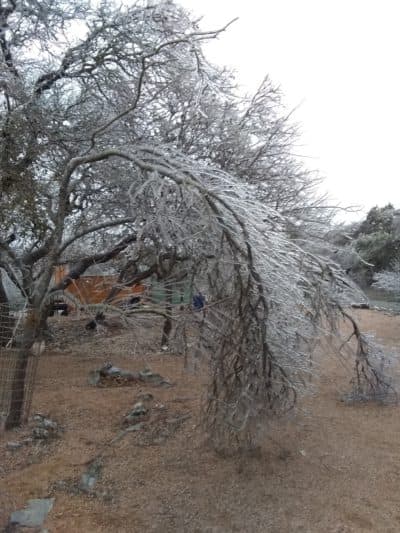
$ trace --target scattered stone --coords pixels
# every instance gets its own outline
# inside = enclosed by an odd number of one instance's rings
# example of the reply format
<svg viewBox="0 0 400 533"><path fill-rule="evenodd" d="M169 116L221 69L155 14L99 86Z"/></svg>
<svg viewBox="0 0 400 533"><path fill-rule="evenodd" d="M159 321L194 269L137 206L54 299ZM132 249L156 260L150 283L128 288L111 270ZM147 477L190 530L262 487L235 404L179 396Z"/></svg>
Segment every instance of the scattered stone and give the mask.
<svg viewBox="0 0 400 533"><path fill-rule="evenodd" d="M160 383L159 385L164 388L169 388L173 386L171 382L169 380L165 379L163 379Z"/></svg>
<svg viewBox="0 0 400 533"><path fill-rule="evenodd" d="M139 379L145 383L149 383L159 385L166 381L161 375L157 373L153 373L150 369L145 369L139 372Z"/></svg>
<svg viewBox="0 0 400 533"><path fill-rule="evenodd" d="M29 499L27 508L22 510L18 510L12 513L9 521L10 525L16 525L24 527L38 527L42 526L53 506L54 498L47 499Z"/></svg>
<svg viewBox="0 0 400 533"><path fill-rule="evenodd" d="M40 428L34 428L32 432L33 438L39 440L46 440L50 437L50 433L48 430L38 427Z"/></svg>
<svg viewBox="0 0 400 533"><path fill-rule="evenodd" d="M15 450L20 449L23 445L23 443L22 442L14 441L9 441L11 442L7 442L6 447L9 450Z"/></svg>
<svg viewBox="0 0 400 533"><path fill-rule="evenodd" d="M55 431L59 428L58 427L57 423L48 418L43 418L40 422L41 426L46 429Z"/></svg>
<svg viewBox="0 0 400 533"><path fill-rule="evenodd" d="M102 368L100 371L101 374L107 376L114 376L121 375L122 370L120 368L113 366L110 362L109 364Z"/></svg>
<svg viewBox="0 0 400 533"><path fill-rule="evenodd" d="M108 363L102 367L99 371L101 377L123 378L129 381L137 381L138 377L135 373L121 369L111 364L113 363Z"/></svg>
<svg viewBox="0 0 400 533"><path fill-rule="evenodd" d="M41 439L45 438L49 438L49 431L43 428L34 428L32 431L33 437L26 437L19 441L9 441L6 445L6 449L13 451L17 450L25 446L29 445L33 442L34 438Z"/></svg>
<svg viewBox="0 0 400 533"><path fill-rule="evenodd" d="M89 466L86 472L82 474L80 483L79 487L82 491L87 493L93 491L94 487L98 480L100 476L102 468L102 464L100 460L96 459Z"/></svg>
<svg viewBox="0 0 400 533"><path fill-rule="evenodd" d="M148 412L148 410L144 405L142 402L137 402L133 407L133 409L125 416L124 421L125 424L133 425L144 420L147 416Z"/></svg>
<svg viewBox="0 0 400 533"><path fill-rule="evenodd" d="M116 384L121 385L133 383L137 382L139 379L139 375L135 373L125 370L115 366L110 362L104 365L100 368L90 372L88 378L88 383L93 386L97 386L109 384Z"/></svg>
<svg viewBox="0 0 400 533"><path fill-rule="evenodd" d="M59 436L61 429L59 425L48 417L42 414L34 414L33 419L35 426L32 431L32 435L33 439L40 440L47 440ZM27 444L30 442L25 439Z"/></svg>
<svg viewBox="0 0 400 533"><path fill-rule="evenodd" d="M96 386L100 383L101 379L100 371L98 370L92 370L94 371L90 371L88 378L88 384L92 386Z"/></svg>
<svg viewBox="0 0 400 533"><path fill-rule="evenodd" d="M97 478L87 473L83 473L81 477L80 487L82 491L87 492L89 492L93 490L95 485L97 481Z"/></svg>
<svg viewBox="0 0 400 533"><path fill-rule="evenodd" d="M151 382L158 381L162 379L162 376L158 374L154 373L150 370L150 369L146 368L145 369L139 372L139 376L142 381L145 382Z"/></svg>
<svg viewBox="0 0 400 533"><path fill-rule="evenodd" d="M151 371L150 369L146 368L138 373L125 370L115 366L110 362L104 365L100 368L90 371L88 378L88 384L92 386L103 386L109 384L115 384L120 385L136 383L140 381L141 382L158 386L166 387L171 387L172 385L169 381L159 374Z"/></svg>
<svg viewBox="0 0 400 533"><path fill-rule="evenodd" d="M164 377L157 373L152 372L151 369L145 368L145 369L139 372L139 379L143 382L145 383L163 387L167 388L172 387L172 385L170 381L164 378Z"/></svg>
<svg viewBox="0 0 400 533"><path fill-rule="evenodd" d="M136 402L134 406L132 412L134 414L139 415L139 416L147 413L147 410L142 402Z"/></svg>

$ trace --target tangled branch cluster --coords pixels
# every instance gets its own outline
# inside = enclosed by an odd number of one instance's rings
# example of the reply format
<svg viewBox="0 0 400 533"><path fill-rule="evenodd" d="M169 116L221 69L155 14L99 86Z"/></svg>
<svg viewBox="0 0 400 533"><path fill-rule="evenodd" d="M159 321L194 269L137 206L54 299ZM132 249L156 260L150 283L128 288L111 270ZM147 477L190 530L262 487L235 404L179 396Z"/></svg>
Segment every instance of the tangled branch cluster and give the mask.
<svg viewBox="0 0 400 533"><path fill-rule="evenodd" d="M293 407L298 393L303 390L312 352L318 339L328 330L338 333L338 319L345 317L357 328L355 321L343 309L357 290L341 273L339 269L298 247L286 235L284 221L276 212L257 201L251 187L220 171L194 166L190 160L179 154L142 146L127 158L133 163L135 190L130 191L131 206L141 222L138 234L138 246L152 246L156 256L169 258L165 273L171 285L186 276L190 281L193 293L199 290L207 294L208 304L206 312L198 320L198 346L210 369L210 381L205 410L205 425L216 446L223 447L234 438L239 446L247 446L254 440L259 426L274 413L285 411ZM369 360L366 339L356 329L356 384L365 390L378 387L385 381ZM182 343L187 338L182 334Z"/></svg>

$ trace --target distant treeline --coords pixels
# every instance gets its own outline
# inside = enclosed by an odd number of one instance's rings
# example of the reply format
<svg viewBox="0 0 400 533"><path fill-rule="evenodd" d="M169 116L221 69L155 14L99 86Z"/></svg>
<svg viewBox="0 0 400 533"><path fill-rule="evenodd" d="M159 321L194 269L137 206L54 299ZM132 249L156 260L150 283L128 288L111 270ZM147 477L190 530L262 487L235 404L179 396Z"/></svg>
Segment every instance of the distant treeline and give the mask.
<svg viewBox="0 0 400 533"><path fill-rule="evenodd" d="M364 220L344 227L339 231L335 232L332 238L332 242L336 246L335 255L337 261L341 264L348 274L362 286L369 286L374 280L374 276L380 272L397 270L400 260L400 210L395 208L391 203L383 207L372 207Z"/></svg>

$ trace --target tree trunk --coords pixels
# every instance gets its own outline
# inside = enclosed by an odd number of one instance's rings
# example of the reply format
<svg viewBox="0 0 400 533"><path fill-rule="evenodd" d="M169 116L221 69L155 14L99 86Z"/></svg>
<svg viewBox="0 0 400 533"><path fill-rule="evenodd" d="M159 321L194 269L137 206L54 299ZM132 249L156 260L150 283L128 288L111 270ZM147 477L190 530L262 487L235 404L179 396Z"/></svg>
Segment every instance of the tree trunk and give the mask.
<svg viewBox="0 0 400 533"><path fill-rule="evenodd" d="M40 314L39 324L36 332L40 334L40 338L45 339L52 339L52 334L48 322L48 317L52 316L53 310L53 302L51 301L43 306L42 312Z"/></svg>
<svg viewBox="0 0 400 533"><path fill-rule="evenodd" d="M38 311L34 310L30 310L24 324L22 338L17 349L16 362L11 387L11 396L9 412L5 425L6 430L19 426L23 423L24 411L27 390L27 373L29 357L33 357L31 350L37 331L40 321L40 317Z"/></svg>
<svg viewBox="0 0 400 533"><path fill-rule="evenodd" d="M0 271L0 346L6 346L11 338L13 330L14 325L14 321L10 314L10 308L8 299L4 288L1 270Z"/></svg>
<svg viewBox="0 0 400 533"><path fill-rule="evenodd" d="M172 285L171 288L167 288L166 295L166 302L165 307L166 317L164 323L161 343L161 347L168 346L170 334L172 329L172 321L171 317L172 311Z"/></svg>

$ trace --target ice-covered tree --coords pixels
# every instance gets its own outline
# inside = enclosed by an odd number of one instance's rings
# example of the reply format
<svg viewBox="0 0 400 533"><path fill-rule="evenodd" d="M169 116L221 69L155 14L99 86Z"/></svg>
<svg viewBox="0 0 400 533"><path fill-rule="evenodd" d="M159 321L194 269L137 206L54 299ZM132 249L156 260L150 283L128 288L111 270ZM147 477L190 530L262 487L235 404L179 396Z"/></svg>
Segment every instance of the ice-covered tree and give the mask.
<svg viewBox="0 0 400 533"><path fill-rule="evenodd" d="M398 297L400 296L400 260L398 259L392 262L390 270L384 270L375 274L373 286L391 293Z"/></svg>
<svg viewBox="0 0 400 533"><path fill-rule="evenodd" d="M290 408L294 403L316 339L327 328L338 333L337 320L341 316L350 321L356 341L356 388L375 392L385 386L382 376L375 370L368 343L344 308L347 293L355 290L335 266L297 246L289 232L315 204L311 193L313 185L290 152L292 133L284 116L281 120L275 107L277 94L267 80L251 101L237 101L229 89L228 78L206 62L200 43L218 36L219 31L202 32L182 8L169 1L118 7L101 1L96 8L84 2L6 0L0 4L0 89L1 93L0 136L0 265L26 297L31 309L20 336L8 428L20 424L23 404L23 386L30 347L40 328L55 266L68 258L73 270L56 288L62 289L94 263L104 263L125 253L121 282L128 285L154 273L172 284L185 277L193 290L206 287L209 311L195 332L198 348L211 370L204 424L218 446L233 435L238 442L253 440L258 425L274 412ZM182 317L180 326L193 332L193 323ZM146 270L137 268L140 262L146 263ZM187 334L180 337L185 349Z"/></svg>

